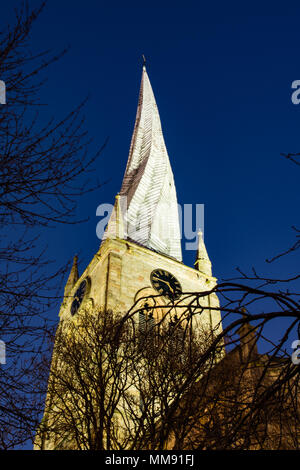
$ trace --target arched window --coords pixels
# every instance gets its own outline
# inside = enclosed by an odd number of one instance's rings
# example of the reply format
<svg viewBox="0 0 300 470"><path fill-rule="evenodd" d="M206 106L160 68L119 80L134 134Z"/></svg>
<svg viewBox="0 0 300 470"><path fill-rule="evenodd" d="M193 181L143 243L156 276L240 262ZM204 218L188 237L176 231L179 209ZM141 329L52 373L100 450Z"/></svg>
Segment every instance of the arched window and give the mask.
<svg viewBox="0 0 300 470"><path fill-rule="evenodd" d="M146 345L149 341L151 342L153 341L153 337L151 333L151 330L153 330L155 323L153 312L153 308L149 306L148 302L145 302L145 303L142 309L140 310L139 315L139 329L140 347L142 347Z"/></svg>

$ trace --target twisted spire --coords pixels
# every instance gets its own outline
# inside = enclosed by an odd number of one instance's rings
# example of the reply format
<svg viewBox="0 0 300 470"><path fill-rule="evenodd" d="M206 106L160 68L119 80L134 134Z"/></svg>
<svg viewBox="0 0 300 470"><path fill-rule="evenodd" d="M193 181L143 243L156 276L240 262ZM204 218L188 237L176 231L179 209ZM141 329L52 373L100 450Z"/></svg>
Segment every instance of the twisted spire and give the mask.
<svg viewBox="0 0 300 470"><path fill-rule="evenodd" d="M181 261L182 257L177 199L174 179L162 132L160 118L156 102L146 69L145 63L143 69L136 119L130 148L128 161L121 189L120 195L126 197L127 203L127 211L123 214L124 220L124 236L149 248L175 258Z"/></svg>

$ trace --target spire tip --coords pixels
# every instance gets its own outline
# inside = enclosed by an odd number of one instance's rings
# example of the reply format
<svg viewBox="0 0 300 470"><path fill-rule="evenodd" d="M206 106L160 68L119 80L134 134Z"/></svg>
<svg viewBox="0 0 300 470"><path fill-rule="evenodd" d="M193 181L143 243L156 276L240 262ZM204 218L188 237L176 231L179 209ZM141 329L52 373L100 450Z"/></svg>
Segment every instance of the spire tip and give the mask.
<svg viewBox="0 0 300 470"><path fill-rule="evenodd" d="M142 54L143 62L143 68L145 71L146 67L146 59L144 54Z"/></svg>

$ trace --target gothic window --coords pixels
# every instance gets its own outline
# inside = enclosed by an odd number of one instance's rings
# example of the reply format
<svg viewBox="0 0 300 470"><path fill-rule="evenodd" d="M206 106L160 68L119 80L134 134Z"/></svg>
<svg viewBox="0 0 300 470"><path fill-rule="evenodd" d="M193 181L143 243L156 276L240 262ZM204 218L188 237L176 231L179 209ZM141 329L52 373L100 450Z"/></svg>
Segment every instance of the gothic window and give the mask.
<svg viewBox="0 0 300 470"><path fill-rule="evenodd" d="M148 311L145 309L144 309L139 312L139 330L141 333L149 331L152 329L155 323L152 311ZM146 308L149 309L149 307Z"/></svg>
<svg viewBox="0 0 300 470"><path fill-rule="evenodd" d="M151 331L153 328L155 324L155 322L153 314L153 310L149 305L146 301L142 309L140 310L139 315L139 329L140 347L145 347L148 343L149 345L149 341L152 342L153 338Z"/></svg>

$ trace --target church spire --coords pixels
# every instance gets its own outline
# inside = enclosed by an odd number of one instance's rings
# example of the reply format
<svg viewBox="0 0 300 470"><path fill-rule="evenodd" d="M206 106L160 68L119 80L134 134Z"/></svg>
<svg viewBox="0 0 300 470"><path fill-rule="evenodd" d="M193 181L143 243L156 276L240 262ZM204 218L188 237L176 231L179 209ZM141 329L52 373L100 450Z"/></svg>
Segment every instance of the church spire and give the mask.
<svg viewBox="0 0 300 470"><path fill-rule="evenodd" d="M124 223L125 236L134 241L144 246L175 258L182 261L179 221L176 191L171 167L162 132L160 118L156 102L146 69L145 63L143 69L136 119L130 148L128 161L120 193L121 196L125 196L127 200L127 210L124 216Z"/></svg>
<svg viewBox="0 0 300 470"><path fill-rule="evenodd" d="M76 255L73 260L73 264L67 281L64 292L65 296L68 296L70 292L76 283L79 277L78 270L77 261L78 263L78 256Z"/></svg>
<svg viewBox="0 0 300 470"><path fill-rule="evenodd" d="M198 236L198 242L197 257L195 263L195 268L204 274L211 277L212 275L212 271L210 259L209 259L206 248L204 243L202 231L200 230L199 229Z"/></svg>

